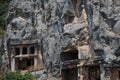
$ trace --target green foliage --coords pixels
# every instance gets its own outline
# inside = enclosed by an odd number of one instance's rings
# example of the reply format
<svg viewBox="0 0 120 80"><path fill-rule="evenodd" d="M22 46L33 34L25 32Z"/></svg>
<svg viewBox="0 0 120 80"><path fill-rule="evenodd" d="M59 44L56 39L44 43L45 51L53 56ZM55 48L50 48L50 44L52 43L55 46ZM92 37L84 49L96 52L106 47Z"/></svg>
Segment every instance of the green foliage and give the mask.
<svg viewBox="0 0 120 80"><path fill-rule="evenodd" d="M7 2L0 2L0 26L4 28L5 26L6 18L8 11L8 7L9 3Z"/></svg>
<svg viewBox="0 0 120 80"><path fill-rule="evenodd" d="M9 1L7 0L1 0L0 3L0 37L2 35L3 37L4 33L4 32L6 24L6 18L8 11Z"/></svg>
<svg viewBox="0 0 120 80"><path fill-rule="evenodd" d="M1 80L37 80L30 74L26 74L22 75L21 73L17 72L11 72L6 74L0 79Z"/></svg>
<svg viewBox="0 0 120 80"><path fill-rule="evenodd" d="M0 38L3 38L4 36L5 30L0 28Z"/></svg>
<svg viewBox="0 0 120 80"><path fill-rule="evenodd" d="M4 47L3 43L3 39L1 42L2 44L0 46L0 70L1 72L2 62L2 56L5 52L4 48L2 47Z"/></svg>

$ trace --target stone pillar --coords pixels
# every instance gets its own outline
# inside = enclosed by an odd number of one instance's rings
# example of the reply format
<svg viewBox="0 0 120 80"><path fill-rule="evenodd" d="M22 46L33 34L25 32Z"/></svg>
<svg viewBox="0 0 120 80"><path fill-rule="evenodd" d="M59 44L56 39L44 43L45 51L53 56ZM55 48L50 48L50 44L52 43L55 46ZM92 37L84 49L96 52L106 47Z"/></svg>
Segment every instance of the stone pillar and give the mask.
<svg viewBox="0 0 120 80"><path fill-rule="evenodd" d="M22 47L20 47L20 55L22 55ZM19 59L22 60L22 58Z"/></svg>
<svg viewBox="0 0 120 80"><path fill-rule="evenodd" d="M37 66L37 57L34 57L34 67ZM37 48L35 46L35 53L34 53L36 56L37 52Z"/></svg>
<svg viewBox="0 0 120 80"><path fill-rule="evenodd" d="M110 77L110 73L109 68L105 68L102 64L100 67L101 74L100 77L101 75L101 80L111 80Z"/></svg>
<svg viewBox="0 0 120 80"><path fill-rule="evenodd" d="M79 74L80 80L84 80L84 76L83 72L84 74L83 68L84 67L80 66L79 71L80 73Z"/></svg>
<svg viewBox="0 0 120 80"><path fill-rule="evenodd" d="M11 71L15 71L15 58L12 58L11 61Z"/></svg>
<svg viewBox="0 0 120 80"><path fill-rule="evenodd" d="M27 47L27 55L31 54L30 53L30 47Z"/></svg>
<svg viewBox="0 0 120 80"><path fill-rule="evenodd" d="M15 50L12 46L11 53L11 71L15 71L15 57L14 59L15 54Z"/></svg>
<svg viewBox="0 0 120 80"><path fill-rule="evenodd" d="M22 55L22 47L20 47L20 55Z"/></svg>

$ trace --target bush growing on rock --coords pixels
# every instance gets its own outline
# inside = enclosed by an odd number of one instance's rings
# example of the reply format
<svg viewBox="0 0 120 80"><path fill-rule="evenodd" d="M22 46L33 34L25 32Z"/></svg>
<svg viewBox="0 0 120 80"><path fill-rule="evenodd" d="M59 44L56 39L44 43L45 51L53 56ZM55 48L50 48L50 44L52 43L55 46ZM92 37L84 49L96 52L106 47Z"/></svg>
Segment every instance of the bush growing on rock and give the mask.
<svg viewBox="0 0 120 80"><path fill-rule="evenodd" d="M10 72L2 76L0 80L36 80L32 75L28 73L29 74L24 74L24 75L18 72Z"/></svg>

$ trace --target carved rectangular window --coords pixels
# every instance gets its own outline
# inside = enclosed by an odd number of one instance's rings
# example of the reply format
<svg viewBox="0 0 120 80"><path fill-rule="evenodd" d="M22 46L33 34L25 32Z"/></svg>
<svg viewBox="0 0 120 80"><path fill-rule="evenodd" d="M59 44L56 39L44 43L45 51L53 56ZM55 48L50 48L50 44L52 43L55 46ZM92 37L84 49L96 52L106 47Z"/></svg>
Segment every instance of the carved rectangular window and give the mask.
<svg viewBox="0 0 120 80"><path fill-rule="evenodd" d="M35 52L35 51L34 47L30 47L30 54L34 54Z"/></svg>
<svg viewBox="0 0 120 80"><path fill-rule="evenodd" d="M20 48L15 48L15 55L20 55Z"/></svg>
<svg viewBox="0 0 120 80"><path fill-rule="evenodd" d="M74 51L65 52L61 53L61 61L73 60L78 59L78 51L76 50L72 50Z"/></svg>
<svg viewBox="0 0 120 80"><path fill-rule="evenodd" d="M23 47L22 54L27 54L27 48L25 47Z"/></svg>

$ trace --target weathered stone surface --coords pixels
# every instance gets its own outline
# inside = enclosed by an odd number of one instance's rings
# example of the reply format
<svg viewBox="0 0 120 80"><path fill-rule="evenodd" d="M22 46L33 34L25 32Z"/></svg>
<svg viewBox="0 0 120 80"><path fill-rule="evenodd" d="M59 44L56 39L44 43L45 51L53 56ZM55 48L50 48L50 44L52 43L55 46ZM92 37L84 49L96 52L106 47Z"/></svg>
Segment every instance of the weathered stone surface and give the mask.
<svg viewBox="0 0 120 80"><path fill-rule="evenodd" d="M47 76L48 80L58 80L59 77L60 79L61 72L60 74L61 66L61 56L60 58L61 53L67 51L71 50L75 48L78 50L79 59L88 60L90 60L87 62L91 62L91 66L94 62L94 60L98 60L98 64L99 62L101 66L102 64L101 71L101 80L108 80L105 75L105 72L104 67L108 66L111 67L118 65L120 58L120 35L119 37L120 32L120 28L119 24L120 20L120 1L116 0L16 0L12 0L10 4L9 10L7 18L7 37L8 41L10 39L14 40L23 41L26 39L30 40L37 39L38 39L41 50L43 53L43 59L45 66L46 70L46 74L41 75L40 80L44 80L45 79L41 79ZM83 61L84 63L88 63L85 61ZM117 62L114 64L115 60ZM111 66L108 65L113 65Z"/></svg>
<svg viewBox="0 0 120 80"><path fill-rule="evenodd" d="M89 33L92 37L90 39L93 50L96 49L101 49L103 50L105 55L113 55L110 57L109 58L113 60L116 58L114 57L115 58L111 57L114 56L116 49L118 49L120 45L119 44L119 25L118 27L119 23L119 10L116 8L119 8L118 3L116 4L117 1L109 0L111 1L105 1L105 2L101 0L94 0L96 1L92 1L94 2L89 5L92 6L92 9L88 9L91 11L93 10L93 14L88 13L88 15L94 16L92 17L87 17L92 19L94 20L89 21L89 24L92 28L89 27L89 28L91 31L91 33ZM107 56L106 58L108 58ZM108 59L107 61L109 61Z"/></svg>
<svg viewBox="0 0 120 80"><path fill-rule="evenodd" d="M115 65L116 64L112 63L115 59L117 62L117 58L119 58L119 56L115 56L117 50L118 51L120 45L119 41L120 43L119 39L120 41L119 34L119 10L120 6L119 5L119 1L109 0L92 0L91 2L88 0L86 1L87 5L85 6L88 6L87 9L88 20L89 26L88 25L90 37L89 39L90 41L90 45L92 49L91 48L92 53L96 54L95 50L102 50L103 56L104 54L103 58L105 62L102 64L107 64L112 65L111 67ZM104 79L102 76L102 80L109 80L105 75L104 73ZM103 72L105 71L103 70L102 70Z"/></svg>

